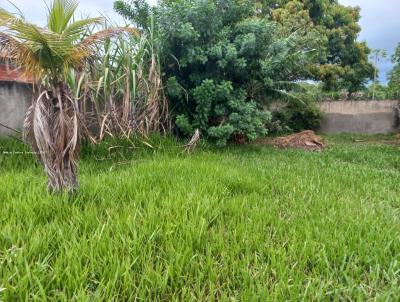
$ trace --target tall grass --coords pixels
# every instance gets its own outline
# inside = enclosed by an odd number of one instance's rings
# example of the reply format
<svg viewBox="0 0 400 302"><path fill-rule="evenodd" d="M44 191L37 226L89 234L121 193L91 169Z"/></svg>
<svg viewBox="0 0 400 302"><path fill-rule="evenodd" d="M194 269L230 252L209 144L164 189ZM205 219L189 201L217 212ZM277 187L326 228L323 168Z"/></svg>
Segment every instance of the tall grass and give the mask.
<svg viewBox="0 0 400 302"><path fill-rule="evenodd" d="M84 134L93 142L100 141L106 136L128 137L133 134L139 134L147 136L151 133L168 133L170 129L168 106L161 77L157 40L154 34L154 30L152 26L138 37L127 35L107 39L104 44L97 46L97 58L84 70L78 74L71 72L69 79L69 87L73 90L77 105L80 109L82 129ZM95 29L88 29L87 36ZM108 28L107 23L101 29Z"/></svg>
<svg viewBox="0 0 400 302"><path fill-rule="evenodd" d="M0 191L0 300L9 301L269 301L398 301L400 297L400 187L399 145L360 143L354 144L342 136L339 141L329 137L331 147L321 153L276 150L268 147L244 147L219 150L200 148L190 156L183 155L179 146L173 139L152 141L153 148L130 149L130 143L107 138L102 145L84 145L81 165L81 189L75 196L47 194L44 188L45 177L37 166L33 165L31 155L1 154ZM17 143L1 143L2 150L26 150Z"/></svg>

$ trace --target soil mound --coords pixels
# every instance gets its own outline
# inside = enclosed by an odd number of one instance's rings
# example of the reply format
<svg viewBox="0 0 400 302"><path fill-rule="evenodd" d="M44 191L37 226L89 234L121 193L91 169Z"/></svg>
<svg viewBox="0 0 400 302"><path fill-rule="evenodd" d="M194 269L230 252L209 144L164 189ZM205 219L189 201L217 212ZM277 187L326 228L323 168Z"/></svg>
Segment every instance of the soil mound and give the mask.
<svg viewBox="0 0 400 302"><path fill-rule="evenodd" d="M293 148L314 151L321 151L325 148L325 144L322 138L314 133L314 131L308 130L301 132L283 137L279 137L273 140L272 143L275 146L282 149L289 148Z"/></svg>

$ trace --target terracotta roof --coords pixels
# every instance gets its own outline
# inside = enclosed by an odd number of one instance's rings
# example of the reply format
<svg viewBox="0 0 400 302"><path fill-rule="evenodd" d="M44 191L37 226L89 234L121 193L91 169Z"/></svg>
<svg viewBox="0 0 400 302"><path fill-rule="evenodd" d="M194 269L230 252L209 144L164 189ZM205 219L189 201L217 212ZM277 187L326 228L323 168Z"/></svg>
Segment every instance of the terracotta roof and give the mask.
<svg viewBox="0 0 400 302"><path fill-rule="evenodd" d="M11 63L7 62L8 61L3 59L5 58L0 56L2 60L0 62L0 81L6 81L17 82L26 83L30 83L34 82L32 77L27 77L25 76L23 71L19 68L14 67Z"/></svg>

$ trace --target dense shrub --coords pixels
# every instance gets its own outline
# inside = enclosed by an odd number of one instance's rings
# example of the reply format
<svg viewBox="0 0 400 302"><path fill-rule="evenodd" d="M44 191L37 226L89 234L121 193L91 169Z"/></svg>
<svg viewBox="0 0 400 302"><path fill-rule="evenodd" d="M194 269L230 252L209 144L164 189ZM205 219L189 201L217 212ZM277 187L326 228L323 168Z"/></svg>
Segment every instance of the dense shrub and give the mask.
<svg viewBox="0 0 400 302"><path fill-rule="evenodd" d="M165 78L170 106L178 133L182 135L190 135L197 128L206 136L222 146L232 139L253 140L259 136L267 134L266 124L270 121L271 114L262 109L263 102L266 97L273 94L277 95L289 86L290 82L300 77L298 65L307 63L310 58L309 54L300 50L299 47L302 37L295 34L283 38L278 24L256 15L255 2L231 0L219 1L163 1L158 9L158 24L163 48L162 52Z"/></svg>
<svg viewBox="0 0 400 302"><path fill-rule="evenodd" d="M263 109L265 100L269 97L279 98L288 94L294 81L305 78L305 68L313 59L313 51L305 49L306 41L303 34L289 29L283 30L284 25L270 20L268 15L259 13L257 0L209 0L205 1L193 0L164 0L151 9L141 0L131 2L117 1L115 5L117 11L143 28L143 20L151 20L144 14L154 14L155 26L160 42L160 55L169 106L177 134L181 136L190 136L196 128L206 137L223 146L230 140L244 141L256 139L258 136L267 134L267 127L272 115Z"/></svg>
<svg viewBox="0 0 400 302"><path fill-rule="evenodd" d="M270 132L273 134L279 134L295 132L299 132L305 130L317 130L320 126L322 115L322 113L316 105L314 101L305 100L307 101L302 101L290 102L285 106L278 109L272 112L272 119L270 125Z"/></svg>
<svg viewBox="0 0 400 302"><path fill-rule="evenodd" d="M224 81L217 85L213 80L204 80L200 85L193 89L193 100L196 104L193 114L181 114L176 117L176 125L180 132L185 135L190 135L197 128L203 130L208 137L216 141L217 145L222 146L226 144L228 139L234 135L241 135L250 140L256 139L258 135L263 135L268 134L264 124L271 118L269 112L259 111L255 102L246 100L246 94L244 90L240 89L234 89L231 82Z"/></svg>

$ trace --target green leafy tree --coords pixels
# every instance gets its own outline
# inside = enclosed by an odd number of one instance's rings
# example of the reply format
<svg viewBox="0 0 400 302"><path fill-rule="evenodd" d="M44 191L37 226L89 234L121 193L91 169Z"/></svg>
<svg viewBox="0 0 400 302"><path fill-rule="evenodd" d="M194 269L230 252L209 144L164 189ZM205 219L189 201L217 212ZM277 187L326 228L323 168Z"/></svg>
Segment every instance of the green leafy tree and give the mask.
<svg viewBox="0 0 400 302"><path fill-rule="evenodd" d="M378 64L380 61L382 59L387 57L387 51L383 49L373 49L371 53L371 59L373 60L374 68L374 75L372 87L372 99L375 99L375 95L376 89L378 85Z"/></svg>
<svg viewBox="0 0 400 302"><path fill-rule="evenodd" d="M388 86L391 98L399 99L400 97L400 43L399 43L392 58L391 58L394 65L393 69L388 73L388 80L389 78Z"/></svg>
<svg viewBox="0 0 400 302"><path fill-rule="evenodd" d="M196 129L200 129L204 135L216 141L218 145L224 145L230 140L252 140L267 133L265 125L271 114L264 112L262 105L267 97L290 97L288 93L297 80L305 78L304 67L311 61L313 52L305 46L302 34L297 32L285 33L281 24L258 15L256 1L225 0L221 1L210 0L206 1L191 0L187 1L174 1L164 0L155 10L158 31L161 39L163 71L166 83L171 112L175 118L175 122L178 133L189 136ZM128 9L124 12L120 10L123 16L130 17L135 16Z"/></svg>
<svg viewBox="0 0 400 302"><path fill-rule="evenodd" d="M381 84L377 82L378 83L371 83L367 88L365 92L368 99L375 100L386 100L392 98L391 93L391 92L388 86L384 85Z"/></svg>
<svg viewBox="0 0 400 302"><path fill-rule="evenodd" d="M113 6L115 11L123 16L128 19L134 22L137 28L143 30L147 30L150 26L151 20L151 16L153 12L151 7L147 0L133 0L131 1L119 0L115 1Z"/></svg>
<svg viewBox="0 0 400 302"><path fill-rule="evenodd" d="M319 56L316 64L310 66L309 70L313 79L322 81L326 90L333 90L346 89L350 94L363 88L368 81L373 79L374 71L373 65L369 63L368 58L370 51L365 42L357 42L358 35L361 29L358 23L360 16L360 10L356 7L354 8L341 5L337 0L265 0L259 2L262 8L263 14L271 16L272 19L277 21L292 30L298 30L301 26L305 28L315 36L319 36L318 43ZM287 26L292 23L298 26ZM297 21L293 22L295 20L302 20L301 22Z"/></svg>

